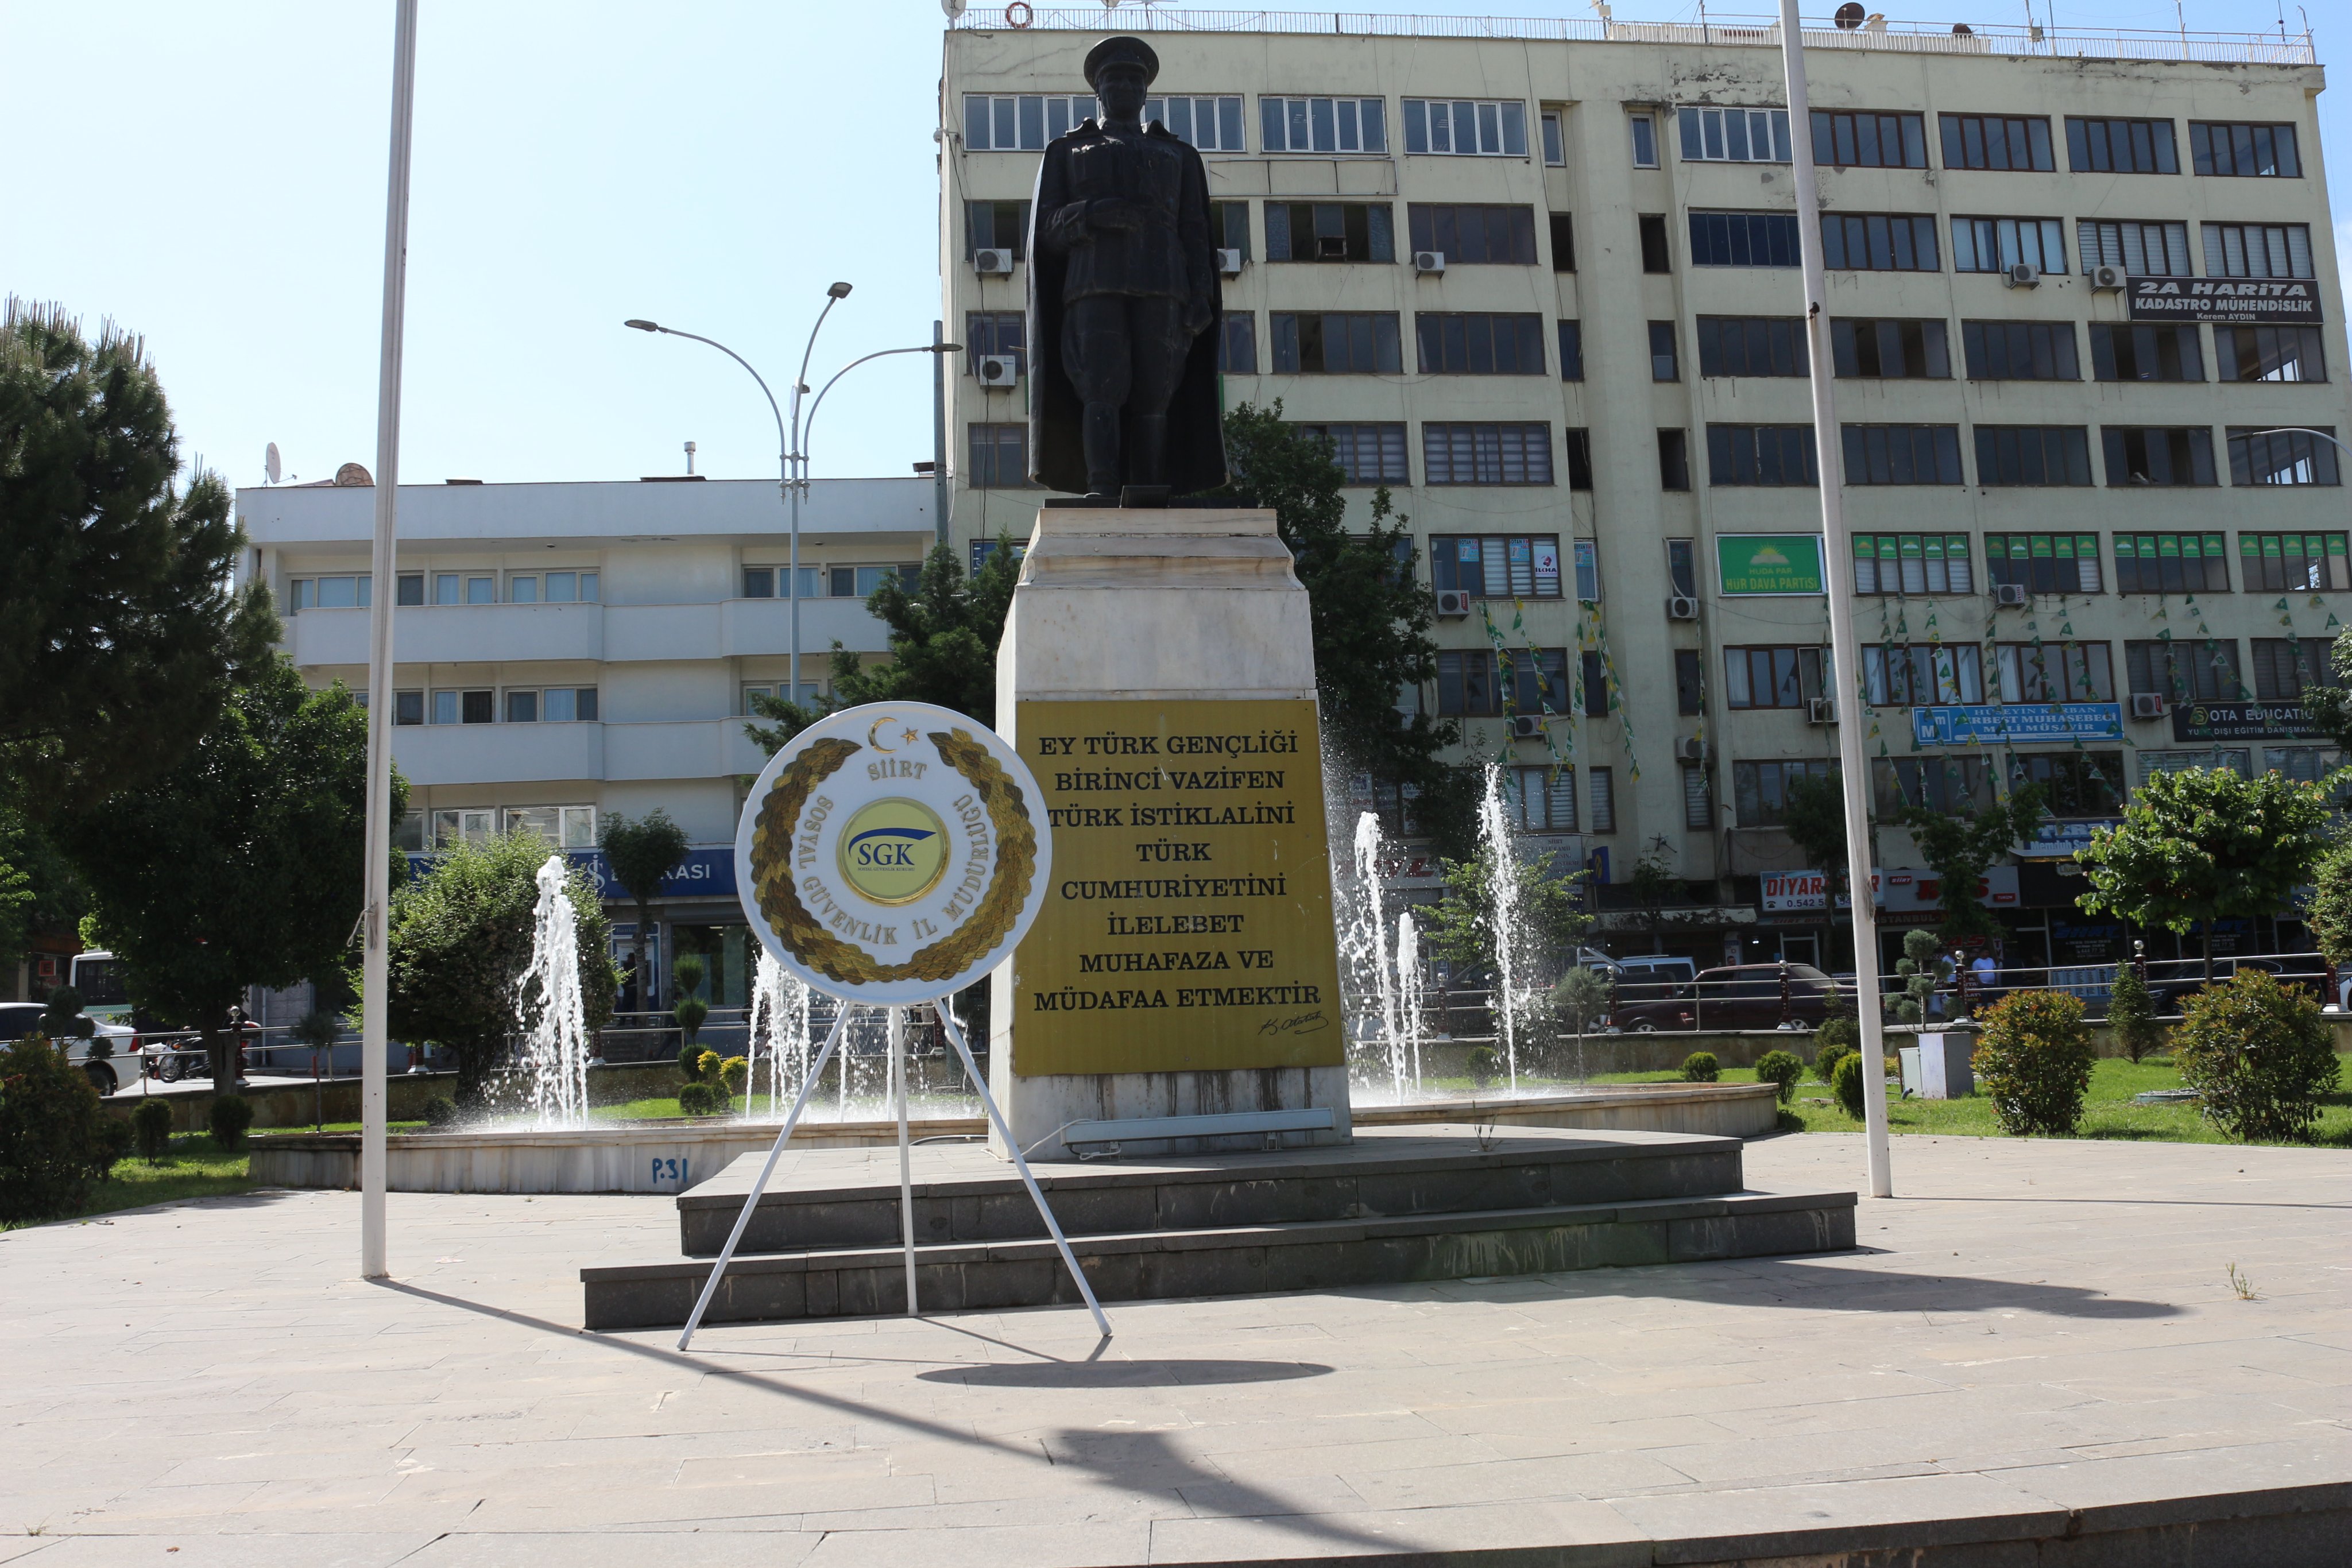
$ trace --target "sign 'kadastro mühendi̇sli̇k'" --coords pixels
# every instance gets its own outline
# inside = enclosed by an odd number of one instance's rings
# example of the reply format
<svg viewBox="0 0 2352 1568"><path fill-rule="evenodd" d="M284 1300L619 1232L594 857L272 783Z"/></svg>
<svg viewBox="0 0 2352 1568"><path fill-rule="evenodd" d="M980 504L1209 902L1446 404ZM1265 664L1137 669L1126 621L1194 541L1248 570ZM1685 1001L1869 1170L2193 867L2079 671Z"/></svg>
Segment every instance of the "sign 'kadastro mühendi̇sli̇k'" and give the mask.
<svg viewBox="0 0 2352 1568"><path fill-rule="evenodd" d="M751 926L779 962L815 989L877 1005L929 1001L975 982L1007 956L1036 915L1052 869L1051 841L1037 784L1022 759L992 731L963 715L919 703L863 706L829 716L793 737L760 773L740 821L735 849L740 895Z"/></svg>

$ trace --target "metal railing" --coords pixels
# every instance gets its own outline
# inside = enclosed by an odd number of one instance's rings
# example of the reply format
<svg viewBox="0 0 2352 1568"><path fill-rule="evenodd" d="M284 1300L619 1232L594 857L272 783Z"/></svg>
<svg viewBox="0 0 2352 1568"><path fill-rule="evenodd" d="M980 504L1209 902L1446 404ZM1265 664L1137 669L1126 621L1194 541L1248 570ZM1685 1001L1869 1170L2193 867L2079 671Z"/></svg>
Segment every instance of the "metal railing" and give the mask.
<svg viewBox="0 0 2352 1568"><path fill-rule="evenodd" d="M950 24L950 30L982 32L1034 30L1101 32L1234 33L1683 45L1778 49L1781 40L1777 18L1735 16L1690 24L1538 17L1491 17L1284 11L1050 8L1020 5L971 8ZM1879 52L2065 58L2303 65L2317 64L2313 34L2056 28L1970 24L1965 34L1930 24L1885 22L1868 28L1840 29L1823 20L1802 29L1807 48Z"/></svg>

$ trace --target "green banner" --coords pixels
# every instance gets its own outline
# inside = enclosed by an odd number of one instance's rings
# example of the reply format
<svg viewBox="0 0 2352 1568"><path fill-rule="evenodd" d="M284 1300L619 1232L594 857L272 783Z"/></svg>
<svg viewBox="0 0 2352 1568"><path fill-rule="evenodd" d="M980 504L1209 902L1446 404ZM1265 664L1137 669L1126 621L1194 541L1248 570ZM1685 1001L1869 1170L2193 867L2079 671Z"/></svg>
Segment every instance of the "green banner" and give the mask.
<svg viewBox="0 0 2352 1568"><path fill-rule="evenodd" d="M1750 535L1717 535L1716 541L1721 591L1725 595L1820 595L1825 591L1821 536L1812 534L1758 534Z"/></svg>

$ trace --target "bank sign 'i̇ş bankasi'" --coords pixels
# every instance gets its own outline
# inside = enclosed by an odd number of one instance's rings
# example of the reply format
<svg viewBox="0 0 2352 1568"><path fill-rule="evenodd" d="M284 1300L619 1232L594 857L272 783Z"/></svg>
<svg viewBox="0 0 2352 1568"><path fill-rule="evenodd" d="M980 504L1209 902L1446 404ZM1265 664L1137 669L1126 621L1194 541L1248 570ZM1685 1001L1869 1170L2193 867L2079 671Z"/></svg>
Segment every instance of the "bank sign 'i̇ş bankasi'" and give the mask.
<svg viewBox="0 0 2352 1568"><path fill-rule="evenodd" d="M763 768L744 807L736 842L738 884L750 924L779 962L817 990L877 1004L929 1001L971 984L1005 958L1035 915L1053 862L1036 781L1001 737L964 716L922 704L867 705L830 716L793 737Z"/></svg>

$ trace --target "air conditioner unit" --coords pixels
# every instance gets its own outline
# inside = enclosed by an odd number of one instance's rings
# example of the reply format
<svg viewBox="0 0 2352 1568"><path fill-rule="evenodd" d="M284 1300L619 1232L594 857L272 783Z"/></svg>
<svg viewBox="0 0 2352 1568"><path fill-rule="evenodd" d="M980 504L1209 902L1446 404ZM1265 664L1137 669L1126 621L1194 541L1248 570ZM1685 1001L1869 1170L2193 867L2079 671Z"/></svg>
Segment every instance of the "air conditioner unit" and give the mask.
<svg viewBox="0 0 2352 1568"><path fill-rule="evenodd" d="M2030 264L2020 263L2009 267L2004 273L2004 283L2011 287L2036 287L2042 279L2041 269Z"/></svg>
<svg viewBox="0 0 2352 1568"><path fill-rule="evenodd" d="M1316 237L1317 259L1328 261L1343 261L1347 259L1347 241L1344 235L1321 235Z"/></svg>
<svg viewBox="0 0 2352 1568"><path fill-rule="evenodd" d="M1009 354L984 354L976 357L976 378L982 388L1011 389L1018 383L1018 361L1016 356Z"/></svg>
<svg viewBox="0 0 2352 1568"><path fill-rule="evenodd" d="M1694 736L1680 738L1676 743L1676 754L1679 759L1693 762L1704 762L1706 758L1707 745L1703 738Z"/></svg>
<svg viewBox="0 0 2352 1568"><path fill-rule="evenodd" d="M1809 725L1824 726L1835 722L1835 700L1829 698L1812 698L1806 701L1806 721Z"/></svg>
<svg viewBox="0 0 2352 1568"><path fill-rule="evenodd" d="M1447 267L1445 253L1435 251L1415 251L1413 255L1413 266L1417 273L1423 276L1443 275Z"/></svg>
<svg viewBox="0 0 2352 1568"><path fill-rule="evenodd" d="M1510 716L1511 736L1514 740L1529 739L1540 739L1543 736L1543 720L1539 715L1521 714Z"/></svg>
<svg viewBox="0 0 2352 1568"><path fill-rule="evenodd" d="M1997 607L2005 608L2020 608L2027 606L2029 596L2027 589L2023 585L2011 584L1998 584L1995 589Z"/></svg>
<svg viewBox="0 0 2352 1568"><path fill-rule="evenodd" d="M1014 260L1013 254L1009 248L979 248L973 252L973 262L977 274L982 277L996 276L1009 276L1013 272Z"/></svg>
<svg viewBox="0 0 2352 1568"><path fill-rule="evenodd" d="M1441 618L1465 618L1471 613L1471 597L1467 591L1456 590L1440 590L1435 591L1435 612Z"/></svg>
<svg viewBox="0 0 2352 1568"><path fill-rule="evenodd" d="M1243 269L1246 258L1239 248L1218 248L1215 253L1217 269L1222 276L1229 277L1238 276Z"/></svg>
<svg viewBox="0 0 2352 1568"><path fill-rule="evenodd" d="M1670 620L1689 621L1697 619L1699 612L1699 602L1696 598L1680 595L1669 596L1667 602L1667 613Z"/></svg>
<svg viewBox="0 0 2352 1568"><path fill-rule="evenodd" d="M2125 268L2111 265L2099 265L2090 270L2091 286L2097 290L2111 291L2123 290L2126 286L2126 274Z"/></svg>
<svg viewBox="0 0 2352 1568"><path fill-rule="evenodd" d="M2131 695L2131 713L2134 719L2150 720L2163 718L2168 710L2168 700L2160 694L2141 693Z"/></svg>

